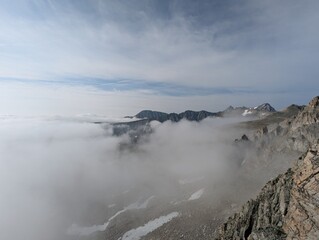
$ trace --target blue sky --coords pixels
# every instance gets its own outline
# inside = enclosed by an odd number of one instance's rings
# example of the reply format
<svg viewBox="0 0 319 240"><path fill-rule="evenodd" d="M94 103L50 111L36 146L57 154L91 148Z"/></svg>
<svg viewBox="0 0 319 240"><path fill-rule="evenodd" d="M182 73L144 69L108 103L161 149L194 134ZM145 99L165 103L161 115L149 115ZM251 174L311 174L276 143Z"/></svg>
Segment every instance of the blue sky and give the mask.
<svg viewBox="0 0 319 240"><path fill-rule="evenodd" d="M122 103L118 114L132 113L140 109L149 108L165 111L178 111L191 108L213 110L220 110L228 105L255 105L267 101L279 109L291 103L306 104L312 96L318 95L319 34L317 28L319 21L319 2L310 0L256 1L251 0L195 1L188 0L172 1L147 1L140 0L124 1L80 0L76 1L30 0L2 0L0 4L0 81L2 100L0 107L0 114L10 113L18 113L21 108L28 108L30 112L55 114L68 112L79 113L91 110L103 114L108 114L116 108L120 98ZM63 111L64 104L59 103L63 98L65 102L78 102L70 97L75 89L85 95L88 102L87 106L73 111L71 105ZM48 94L36 98L41 102L24 100L38 94L38 89ZM57 89L62 89L65 94L55 99ZM103 104L114 107L103 109ZM99 95L99 100L91 99ZM94 89L97 93L92 96Z"/></svg>

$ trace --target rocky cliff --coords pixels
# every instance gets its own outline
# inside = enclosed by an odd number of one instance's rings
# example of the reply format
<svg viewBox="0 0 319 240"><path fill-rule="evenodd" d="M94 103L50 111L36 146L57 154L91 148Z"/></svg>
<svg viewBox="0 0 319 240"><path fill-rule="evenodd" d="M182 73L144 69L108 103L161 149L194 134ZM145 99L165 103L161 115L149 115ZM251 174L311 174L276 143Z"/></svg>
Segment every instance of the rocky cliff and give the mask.
<svg viewBox="0 0 319 240"><path fill-rule="evenodd" d="M305 152L319 137L319 96L312 99L306 107L300 109L299 113L277 124L269 125L262 130L262 135L266 135L267 142L269 139L276 140L269 144L270 147L275 148L279 151L297 151L301 153Z"/></svg>
<svg viewBox="0 0 319 240"><path fill-rule="evenodd" d="M242 207L241 211L229 218L228 221L219 228L216 239L246 239L250 240L265 239L319 239L319 144L314 144L295 166L284 174L280 175L275 179L268 182L255 199L249 201Z"/></svg>
<svg viewBox="0 0 319 240"><path fill-rule="evenodd" d="M319 96L317 96L313 98L305 108L296 118L292 123L292 129L296 129L302 126L306 125L310 125L314 124L319 123Z"/></svg>
<svg viewBox="0 0 319 240"><path fill-rule="evenodd" d="M306 107L297 108L294 106L287 110L294 110L290 117L280 121L276 118L277 113L265 120L256 123L260 124L260 129L255 132L254 147L260 148L260 152L266 153L299 152L306 152L293 167L273 180L269 181L254 200L248 201L239 212L230 217L227 222L219 228L216 239L315 239L319 239L319 141L319 97L314 97ZM251 168L253 160L247 164ZM266 154L268 160L271 154ZM260 167L260 159L258 167L264 169Z"/></svg>

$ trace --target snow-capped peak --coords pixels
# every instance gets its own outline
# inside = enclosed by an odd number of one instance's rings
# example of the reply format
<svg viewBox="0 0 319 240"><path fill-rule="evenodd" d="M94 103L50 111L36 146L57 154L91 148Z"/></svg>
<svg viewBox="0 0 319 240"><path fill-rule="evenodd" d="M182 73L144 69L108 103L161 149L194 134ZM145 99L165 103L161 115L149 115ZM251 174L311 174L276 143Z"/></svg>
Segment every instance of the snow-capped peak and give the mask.
<svg viewBox="0 0 319 240"><path fill-rule="evenodd" d="M255 109L261 111L275 112L276 111L269 103L265 103L260 105Z"/></svg>

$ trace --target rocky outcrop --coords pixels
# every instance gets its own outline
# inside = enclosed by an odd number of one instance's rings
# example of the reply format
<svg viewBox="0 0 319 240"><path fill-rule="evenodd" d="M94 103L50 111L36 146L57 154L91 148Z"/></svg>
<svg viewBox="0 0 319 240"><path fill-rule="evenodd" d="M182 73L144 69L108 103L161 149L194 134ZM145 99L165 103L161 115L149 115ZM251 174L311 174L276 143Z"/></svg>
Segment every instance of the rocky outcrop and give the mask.
<svg viewBox="0 0 319 240"><path fill-rule="evenodd" d="M255 200L250 200L242 207L241 211L229 218L227 222L220 227L215 238L224 240L229 239L247 240L268 239L286 239L290 240L295 239L319 239L319 144L314 144L295 166L284 174L280 175L275 179L267 183Z"/></svg>
<svg viewBox="0 0 319 240"><path fill-rule="evenodd" d="M255 141L256 147L262 148L265 153L265 146L271 152L288 152L294 151L300 153L305 152L319 137L319 97L314 97L306 107L300 106L292 105L282 112L277 112L262 120L252 121L245 124L253 126L259 126L249 137Z"/></svg>
<svg viewBox="0 0 319 240"><path fill-rule="evenodd" d="M313 108L317 108L319 105L319 96L314 97L311 101L310 100L309 107Z"/></svg>
<svg viewBox="0 0 319 240"><path fill-rule="evenodd" d="M319 239L318 227L319 217L319 194L318 175L317 165L319 164L318 155L318 145L313 145L317 143L319 136L319 97L315 97L310 101L308 105L299 107L295 105L291 106L285 111L293 113L291 116L279 122L272 121L269 118L264 122L272 124L261 124L261 127L249 138L253 139L254 147L262 154L265 161L260 161L261 157L248 161L246 160L243 168L247 168L251 172L257 169L268 169L264 167L273 164L277 164L285 166L291 166L291 161L286 157L282 157L285 153L289 155L298 153L307 152L297 166L267 184L255 201L253 199L244 206L252 212L245 212L245 207L241 213L244 217L237 216L226 224L225 228L221 232L220 239L237 239L228 237L230 233L238 231L238 227L242 232L236 235L238 239ZM278 193L284 190L289 193L289 204L286 213L282 214L277 212ZM244 223L242 219L247 219L248 214L255 224ZM280 216L280 222L273 221L273 216ZM246 229L252 228L248 238ZM261 224L261 219L268 219L265 224ZM261 213L260 208L265 208L268 209ZM284 180L284 185L277 184ZM241 233L246 231L246 236ZM278 112L271 117L277 116ZM292 170L292 175L288 174ZM279 116L279 120L283 116Z"/></svg>
<svg viewBox="0 0 319 240"><path fill-rule="evenodd" d="M287 213L284 220L283 229L287 235L287 239L319 239L319 152L319 144L317 144L308 151L300 165L295 168L293 178L293 187L290 192L290 201Z"/></svg>
<svg viewBox="0 0 319 240"><path fill-rule="evenodd" d="M314 97L309 103L306 107L304 107L302 111L300 111L296 117L282 122L279 126L283 131L278 135L284 136L286 140L282 141L282 146L286 146L289 150L295 150L301 152L305 152L319 137L319 107L318 105L319 101L319 97Z"/></svg>
<svg viewBox="0 0 319 240"><path fill-rule="evenodd" d="M292 125L292 129L296 129L301 126L305 125L309 125L314 124L319 122L319 96L315 96L309 103L308 106L306 106L304 110L297 115L296 119L293 120Z"/></svg>

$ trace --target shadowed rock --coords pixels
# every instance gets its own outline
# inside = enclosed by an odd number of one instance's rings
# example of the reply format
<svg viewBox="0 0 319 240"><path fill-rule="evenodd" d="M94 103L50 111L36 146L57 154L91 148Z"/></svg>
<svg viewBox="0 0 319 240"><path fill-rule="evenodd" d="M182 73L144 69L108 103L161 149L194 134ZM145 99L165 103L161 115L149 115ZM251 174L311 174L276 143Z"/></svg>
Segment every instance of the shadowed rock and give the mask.
<svg viewBox="0 0 319 240"><path fill-rule="evenodd" d="M231 218L219 228L216 239L224 240L229 239L250 240L265 239L319 239L319 145L315 143L302 158L302 160L295 165L293 169L289 169L285 174L279 175L276 179L269 181L261 191L255 200L250 200L242 207L241 211L235 214Z"/></svg>

